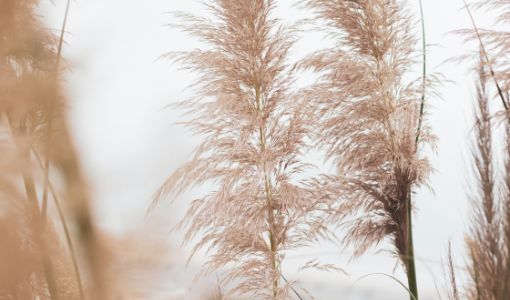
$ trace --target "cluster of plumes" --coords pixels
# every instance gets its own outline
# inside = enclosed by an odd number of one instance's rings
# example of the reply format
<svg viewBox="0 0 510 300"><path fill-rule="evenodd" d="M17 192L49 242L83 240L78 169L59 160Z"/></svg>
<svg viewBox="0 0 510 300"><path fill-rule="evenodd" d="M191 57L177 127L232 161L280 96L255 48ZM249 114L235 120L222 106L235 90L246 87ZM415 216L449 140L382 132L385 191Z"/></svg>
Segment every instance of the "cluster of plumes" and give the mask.
<svg viewBox="0 0 510 300"><path fill-rule="evenodd" d="M293 43L291 33L270 16L275 4L271 0L215 0L207 4L210 12L218 18L213 20L183 14L180 24L184 30L207 44L208 49L168 54L171 58L198 74L193 97L180 103L191 118L184 124L196 133L204 136L204 140L196 150L193 159L177 170L162 186L155 197L155 202L167 196L174 197L193 186L209 184L215 187L212 192L193 201L181 224L187 228L186 241L199 237L195 250L206 249L210 255L203 272L208 272L230 266L221 281L222 285L229 282L236 284L229 293L250 295L259 299L286 299L293 293L287 281L282 279L281 266L286 251L313 242L328 234L320 211L326 208L325 198L312 196L311 185L304 181L302 173L308 166L301 159L308 146L306 142L312 127L305 105L289 92L292 79L286 61L287 52Z"/></svg>
<svg viewBox="0 0 510 300"><path fill-rule="evenodd" d="M510 145L509 141L510 137L509 124L505 122L506 129L502 135L495 133L494 115L490 112L489 99L487 88L489 79L486 64L482 58L478 74L479 78L477 89L477 105L473 154L474 170L476 181L470 194L473 205L473 214L471 220L470 229L466 237L466 241L468 253L468 261L469 281L465 291L467 299L487 299L492 300L507 299L510 295ZM495 136L502 136L506 142L502 145L506 151L498 151L493 142ZM495 158L497 152L506 153L503 157L504 161L504 168L497 168Z"/></svg>
<svg viewBox="0 0 510 300"><path fill-rule="evenodd" d="M301 68L313 70L321 75L319 81L306 92L306 97L316 104L316 117L320 124L317 137L328 158L336 164L338 176L324 178L328 185L335 186L342 203L332 217L346 229L345 244L355 246L355 255L360 255L387 237L393 241L395 255L401 258L405 266L408 253L408 216L412 187L426 184L431 167L427 159L420 156L418 150L428 144L433 145L434 139L426 123L418 130L423 89L421 80L407 81L417 66L416 42L411 19L402 2L395 0L355 0L343 1L321 0L302 0L303 5L315 12L315 19L323 24L336 43L334 48L315 53L301 63ZM433 75L424 84L431 85Z"/></svg>
<svg viewBox="0 0 510 300"><path fill-rule="evenodd" d="M82 297L80 286L67 245L63 243L50 211L46 201L40 195L45 184L42 159L49 159L54 167L54 174L61 180L51 187L55 197L62 195L71 209L73 222L84 245L93 248L93 233L88 212L88 195L80 171L79 165L62 111L62 98L58 91L57 75L57 39L40 23L35 13L37 0L5 0L0 3L0 193L0 226L2 246L0 261L2 273L0 299L78 299ZM48 132L49 122L54 122L54 131ZM46 144L51 144L51 151L47 152Z"/></svg>

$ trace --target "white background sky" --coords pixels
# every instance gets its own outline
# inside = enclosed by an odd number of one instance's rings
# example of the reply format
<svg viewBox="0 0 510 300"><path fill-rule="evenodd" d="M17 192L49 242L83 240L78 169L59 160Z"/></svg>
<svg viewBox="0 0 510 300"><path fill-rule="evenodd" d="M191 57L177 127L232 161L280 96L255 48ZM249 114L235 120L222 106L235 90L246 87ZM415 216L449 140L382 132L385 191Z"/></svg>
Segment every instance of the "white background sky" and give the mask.
<svg viewBox="0 0 510 300"><path fill-rule="evenodd" d="M154 215L144 218L152 194L168 175L189 158L198 139L174 124L179 118L179 113L162 107L187 96L184 89L195 78L165 61L157 61L158 57L168 51L187 50L199 46L192 38L164 25L173 21L170 11L203 12L199 4L192 0L77 0L72 2L64 55L71 68L65 78L70 105L69 111L76 138L97 204L97 213L101 227L119 233L135 229L146 223L158 223L159 229L151 230L154 236L180 244L179 234L171 234L169 230L182 213L182 209L193 194L189 192L173 205L162 205ZM446 281L441 265L445 258L448 241L452 240L456 263L463 266L463 233L467 226L469 204L465 193L469 168L468 130L472 124L471 112L473 89L473 75L468 73L470 64L442 63L447 59L466 54L468 49L451 31L470 27L469 19L462 9L462 0L424 0L424 10L429 50L428 66L431 70L440 72L455 83L444 85L440 90L444 99L428 99L432 106L429 121L439 139L437 154L431 153L431 159L436 170L430 180L435 193L424 189L417 191L416 202L419 211L415 218L415 243L418 266L419 283L423 299L436 299L434 281L440 288ZM322 245L316 248L289 255L288 273L292 276L296 263L312 258L315 253L324 261L340 264L350 275L306 273L295 276L319 299L407 299L406 293L395 282L383 277L370 277L354 285L355 280L364 274L376 272L393 273L394 259L386 253L371 254L349 263L349 251L343 253L332 245ZM295 48L291 60L329 45L315 32L305 32ZM63 16L65 0L56 0L55 5L44 3L40 11L51 28L59 28ZM295 0L279 0L275 15L288 23L305 18L310 15L292 6ZM183 273L185 278L191 278L200 262L199 258ZM481 25L491 25L489 17L478 11L475 15ZM417 0L412 0L407 3L419 21ZM175 286L187 291L193 284L181 279ZM404 281L404 277L398 267L395 275ZM189 248L182 248L184 256Z"/></svg>

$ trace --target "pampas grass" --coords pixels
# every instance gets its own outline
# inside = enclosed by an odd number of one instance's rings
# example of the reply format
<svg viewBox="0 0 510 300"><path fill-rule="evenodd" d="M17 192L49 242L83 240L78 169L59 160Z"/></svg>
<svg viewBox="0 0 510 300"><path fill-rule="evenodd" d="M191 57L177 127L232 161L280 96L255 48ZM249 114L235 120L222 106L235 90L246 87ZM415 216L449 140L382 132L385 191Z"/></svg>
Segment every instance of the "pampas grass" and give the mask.
<svg viewBox="0 0 510 300"><path fill-rule="evenodd" d="M509 205L510 201L508 185L510 174L508 149L508 142L504 144L504 168L500 169L495 166L495 156L501 149L494 149L493 143L496 124L496 116L491 113L489 107L489 97L486 89L488 76L493 76L487 70L487 62L483 59L487 57L481 51L481 61L478 69L477 104L473 158L476 177L476 188L469 193L473 204L473 212L470 229L466 236L466 241L468 252L469 282L465 292L467 299L508 299L510 290L510 238ZM508 122L506 121L503 135L507 142L510 137L508 130ZM503 180L497 180L501 171Z"/></svg>
<svg viewBox="0 0 510 300"><path fill-rule="evenodd" d="M35 1L6 1L2 3L3 21L1 34L3 43L0 51L1 69L4 76L2 90L2 116L10 129L13 136L13 140L20 158L24 163L24 167L21 171L28 201L30 201L31 207L27 212L31 217L31 222L35 246L40 255L46 281L50 295L52 299L60 299L59 295L55 271L46 240L44 230L42 230L43 220L40 216L40 209L35 188L35 184L30 165L30 150L34 135L40 124L40 112L44 110L44 103L35 100L50 96L51 91L45 83L47 77L51 72L50 67L52 59L51 38L41 27L37 20L33 15ZM23 27L19 22L23 22Z"/></svg>
<svg viewBox="0 0 510 300"><path fill-rule="evenodd" d="M488 98L486 92L486 77L482 61L479 73L479 85L477 89L477 114L475 128L476 133L474 151L474 162L477 181L477 189L472 193L472 197L476 196L475 209L470 236L467 240L468 250L470 261L470 276L474 286L468 293L470 299L501 299L497 291L502 284L497 281L501 257L498 233L499 229L499 222L497 214L497 205L495 191L495 178L493 163L492 128L492 124L488 104Z"/></svg>
<svg viewBox="0 0 510 300"><path fill-rule="evenodd" d="M316 52L292 65L288 55L300 33L274 17L277 0L213 0L202 2L209 15L205 17L176 13L176 26L202 42L203 48L163 56L198 76L190 88L193 96L175 105L187 114L183 126L203 138L191 160L172 173L155 194L150 210L163 200L173 200L197 186L211 189L192 201L178 227L185 230L185 241L194 244L189 260L200 250L208 256L200 274L218 273L218 279L210 298L299 299L311 297L283 267L287 252L337 238L330 228L339 229L344 247L354 247L354 258L383 241L389 241L392 253L407 275L407 286L390 274L375 273L363 276L381 275L398 282L409 292L411 299L419 299L413 239L414 190L427 184L432 167L422 150L434 146L435 139L427 120L428 101L438 77L428 73L423 6L419 0L422 37L421 54L413 19L400 0L300 0L302 8L314 13L315 21L335 43L334 48ZM42 25L35 13L37 0L7 0L0 2L0 279L0 299L97 299L102 300L150 297L160 291L159 281L174 253L165 244L146 240L149 229L118 238L98 229L92 211L92 201L67 118L66 99L61 90L61 61L70 2L66 2L64 19L58 38ZM474 28L466 32L480 45L475 121L472 149L474 177L468 196L473 206L466 242L467 280L463 285L456 274L450 246L446 263L449 299L505 300L510 297L510 133L509 112L510 70L506 61L510 45L507 32L478 29L471 8L502 9L498 22L507 23L509 0L490 0L472 6L463 1ZM305 162L308 151L324 150L326 160L335 165L336 174L311 175L314 165ZM294 89L300 70L314 70L318 81L303 90ZM298 269L341 270L338 266L319 263L317 259L306 262ZM496 113L490 104L492 84L500 102ZM493 141L506 138L504 145Z"/></svg>
<svg viewBox="0 0 510 300"><path fill-rule="evenodd" d="M204 268L205 274L229 265L221 284L236 283L230 294L246 294L259 299L286 299L292 297L291 281L283 281L282 263L286 251L307 245L327 235L327 227L321 212L329 208L323 191L314 189L314 178L299 179L309 167L301 158L308 147L306 140L311 131L311 120L307 116L307 105L291 93L292 78L286 63L287 54L293 43L293 37L287 28L283 27L271 15L276 2L269 0L216 0L206 5L211 15L217 16L212 20L189 15L179 15L181 28L206 43L209 49L178 53L172 53L167 56L199 75L193 86L194 96L180 103L191 119L183 123L194 132L203 136L204 140L195 151L193 159L173 173L155 195L155 204L164 198L177 196L192 187L210 183L215 187L213 191L193 201L181 224L186 228L186 242L198 237L198 241L193 250L206 249L209 256Z"/></svg>
<svg viewBox="0 0 510 300"><path fill-rule="evenodd" d="M53 222L47 219L45 200L40 203L37 190L39 184L34 176L32 151L42 153L57 166L59 173L64 174L63 193L67 193L65 200L88 202L85 185L78 173L79 169L70 137L67 131L67 124L63 118L62 105L63 99L58 90L58 85L56 81L63 35L61 36L57 54L55 50L56 39L41 25L34 12L37 2L33 1L2 1L0 34L2 38L2 45L0 45L0 69L2 69L0 107L2 115L2 127L9 129L13 139L3 136L6 144L12 143L17 152L20 176L24 183L26 197L30 204L30 209L26 211L32 233L28 239L35 252L39 255L46 283L46 287L36 293L39 297L46 298L46 288L51 299L75 299L79 288L82 299L81 284L75 280L70 286L67 273L63 279L61 272L60 254L55 253L55 249L60 249L60 243L57 236L53 233ZM46 140L51 134L43 134L46 128L52 128L47 124L55 122L55 139L51 142L55 148L50 151L40 151L40 145L47 144ZM85 207L79 207L80 219L75 223L82 224L86 218L81 216L88 211ZM56 111L54 115L49 113L50 108ZM91 229L81 231L90 234ZM45 178L45 184L49 184L49 180ZM70 262L66 259L66 265Z"/></svg>
<svg viewBox="0 0 510 300"><path fill-rule="evenodd" d="M464 1L465 6L474 28L467 33L474 33L474 38L480 45L480 62L478 67L477 104L473 158L476 177L476 188L471 192L470 197L473 204L473 212L469 231L466 235L466 242L468 251L469 283L465 290L466 298L471 299L507 299L510 295L510 234L508 209L510 201L507 184L510 173L508 166L508 142L504 143L504 151L493 147L493 139L503 137L507 142L510 137L508 133L508 85L506 77L508 65L505 60L506 39L507 33L493 30L480 30L476 24L469 5ZM479 8L504 9L498 20L501 24L507 22L506 1L484 1L472 6ZM492 80L497 91L497 96L501 101L504 111L499 108L496 114L491 113L489 102L493 98L488 95L488 78ZM495 158L500 153L504 153L504 168L499 168L495 163ZM505 129L503 135L495 134L498 123L503 125ZM496 122L501 115L503 122ZM492 56L490 52L499 54Z"/></svg>
<svg viewBox="0 0 510 300"><path fill-rule="evenodd" d="M424 60L422 84L417 81L408 82L404 79L416 64L416 43L411 24L411 17L399 1L373 0L363 1L303 0L304 6L314 11L318 21L325 23L336 43L336 48L317 52L303 61L300 66L322 74L317 84L310 89L306 96L316 104L316 117L320 122L317 136L321 147L326 150L327 158L336 163L338 176L329 184L340 186L338 198L343 203L334 216L348 232L344 240L347 245L355 245L355 256L363 254L368 248L387 238L391 239L394 247L394 253L402 263L408 275L409 288L414 296L418 297L412 235L412 216L413 204L411 200L412 189L425 184L431 168L427 159L419 154L419 149L434 141L429 128L424 121L425 89L435 77L425 78L426 72Z"/></svg>

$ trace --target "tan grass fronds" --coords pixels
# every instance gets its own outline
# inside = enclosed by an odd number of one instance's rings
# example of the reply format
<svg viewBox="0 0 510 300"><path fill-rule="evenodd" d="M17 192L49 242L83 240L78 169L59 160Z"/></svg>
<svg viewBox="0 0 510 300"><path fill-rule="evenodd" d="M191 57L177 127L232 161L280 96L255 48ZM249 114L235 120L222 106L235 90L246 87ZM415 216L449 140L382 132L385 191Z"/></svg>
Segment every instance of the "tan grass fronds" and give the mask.
<svg viewBox="0 0 510 300"><path fill-rule="evenodd" d="M482 8L490 10L494 10L498 9L500 12L496 21L500 24L508 24L510 15L508 9L509 2L505 0L500 0L478 1L472 4L468 4L466 0L463 0L467 12L474 28L470 30L462 30L457 32L465 36L466 40L476 40L479 44L485 62L487 66L486 71L494 82L499 97L505 110L509 109L510 70L505 62L508 60L508 51L510 44L508 41L509 33L505 31L488 29L484 29L478 28L471 10L471 8Z"/></svg>
<svg viewBox="0 0 510 300"><path fill-rule="evenodd" d="M175 197L192 187L210 183L215 187L212 192L193 201L181 224L186 227L186 241L200 237L193 251L206 248L210 257L203 270L207 273L227 266L231 267L221 279L222 284L236 282L230 293L247 294L258 299L282 299L291 297L290 285L281 283L281 264L287 250L306 245L327 235L327 228L320 211L327 209L327 197L322 197L323 193L314 190L313 180L303 178L302 172L309 167L301 158L308 147L306 140L310 133L312 122L307 116L308 106L290 92L292 80L286 61L287 52L293 43L293 36L270 15L275 5L273 0L216 0L204 4L216 18L212 20L188 15L180 15L182 28L207 44L208 49L168 54L172 59L199 75L192 89L196 92L193 97L180 103L191 119L183 124L205 138L196 150L193 159L173 173L155 195L154 204L166 197Z"/></svg>
<svg viewBox="0 0 510 300"><path fill-rule="evenodd" d="M410 220L413 206L410 199L412 188L426 184L431 167L427 159L421 156L418 149L433 144L434 138L425 120L421 123L421 100L426 86L433 84L438 76L431 75L422 82L407 80L417 62L416 40L413 33L412 20L401 1L389 0L334 1L330 0L302 0L304 6L313 10L318 21L325 23L333 33L337 48L321 51L310 56L301 63L301 67L318 72L321 76L317 84L311 87L307 94L311 102L316 103L316 116L321 124L317 135L321 145L326 151L327 157L337 164L338 178L334 179L343 203L335 216L347 230L346 244L355 246L355 256L360 255L387 237L393 241L395 255L399 257L409 274L414 272L408 258L413 258ZM419 129L420 137L417 145L416 134Z"/></svg>
<svg viewBox="0 0 510 300"><path fill-rule="evenodd" d="M394 235L398 255L405 255L405 231L402 222L405 218L404 205L409 184L424 184L430 168L427 159L416 157L414 140L421 94L416 82L406 84L402 78L415 62L413 60L415 40L412 36L409 17L396 1L311 1L304 1L318 13L318 18L329 21L331 26L339 30L338 48L317 53L303 62L303 66L325 74L308 95L319 104L318 115L323 122L320 129L321 143L327 150L327 155L337 163L339 174L345 182L345 191L351 200L340 214L352 215L356 211L366 209L370 216L363 215L352 229L347 242L359 243L357 254L361 254L369 247L389 235ZM432 139L429 128L425 126L421 143L429 143Z"/></svg>
<svg viewBox="0 0 510 300"><path fill-rule="evenodd" d="M31 299L39 297L41 299L54 299L56 295L62 299L78 299L78 288L72 272L71 264L66 252L62 248L61 244L52 224L47 224L44 233L39 229L41 225L38 211L34 211L33 203L29 200L19 185L26 162L22 160L14 143L9 143L10 138L7 132L2 132L0 152L2 156L0 167L2 175L0 181L0 225L2 249L0 253L1 276L0 299ZM54 290L49 294L48 278L50 274L58 281L58 285L53 286ZM51 264L51 273L48 273L48 264Z"/></svg>
<svg viewBox="0 0 510 300"><path fill-rule="evenodd" d="M74 214L72 219L77 226L79 239L85 246L93 244L95 240L88 208L89 202L86 186L79 170L79 165L65 119L64 98L60 93L56 73L58 68L57 41L50 31L43 27L35 12L37 1L25 0L7 0L0 3L0 91L0 129L2 133L1 142L10 147L2 150L1 157L16 157L16 172L4 173L12 180L23 180L26 195L19 198L30 204L30 209L26 211L33 234L26 236L40 257L39 262L42 266L46 286L37 293L39 297L47 298L48 292L52 299L75 299L77 288L75 277L67 273L71 268L69 259L61 260L60 240L54 232L53 221L47 218L41 208L38 190L43 184L34 175L34 162L33 151L45 155L55 166L55 178L62 178L58 183L59 191ZM50 122L55 122L51 152L45 151L48 137L47 129ZM91 279L98 278L97 272L91 272ZM48 113L52 104L55 110L55 114ZM95 247L84 247L87 253L92 253L89 248ZM15 154L7 153L15 148ZM103 299L99 294L95 299ZM71 277L74 284L68 283ZM19 187L15 184L15 191Z"/></svg>
<svg viewBox="0 0 510 300"><path fill-rule="evenodd" d="M507 298L507 282L505 277L508 272L508 249L505 243L505 226L504 215L501 211L502 206L509 200L497 196L497 171L494 166L493 131L493 122L489 107L489 98L486 91L487 81L486 63L482 57L478 72L479 82L477 88L477 107L473 153L476 184L471 194L471 199L473 203L473 214L469 234L465 237L468 251L468 269L470 282L466 289L466 294L469 299L479 299L498 300Z"/></svg>
<svg viewBox="0 0 510 300"><path fill-rule="evenodd" d="M509 18L508 7L509 1L499 0L480 1L470 6L466 5L475 30L461 32L467 34L467 40L474 39L478 40L481 50L481 61L478 68L479 84L477 88L477 115L475 129L476 133L475 142L474 161L477 184L477 188L472 198L474 209L470 230L466 237L466 241L468 249L469 273L470 282L466 288L469 299L507 299L510 295L510 195L510 167L508 151L509 127L508 121L509 81L509 71L507 62L508 38L508 32L499 30L489 30L477 28L470 7L499 11L497 22L501 25L507 25ZM494 158L500 153L499 149L493 149L492 142L495 124L493 118L503 116L505 132L502 137L506 139L505 160L502 175L503 180L499 182L500 168L494 165ZM488 102L490 98L487 94L486 87L489 76L495 83L498 94L505 110L491 115Z"/></svg>
<svg viewBox="0 0 510 300"><path fill-rule="evenodd" d="M41 258L38 254L38 248L34 246L35 242L33 222L32 206L18 189L17 182L12 178L20 178L20 165L16 158L16 151L5 146L3 141L0 149L4 155L0 160L1 177L0 182L0 194L2 198L0 209L0 235L1 239L0 262L1 268L0 277L0 296L4 299L31 299L39 295L47 300L47 286L41 262Z"/></svg>
<svg viewBox="0 0 510 300"><path fill-rule="evenodd" d="M27 214L26 207L19 211L15 211L15 208L10 208L4 207L0 221L0 227L2 246L2 250L0 250L0 264L2 268L2 272L0 272L0 299L34 299L38 297L41 299L50 299L54 297L48 293L44 271L42 267L43 262L37 248L33 243L39 239L33 235L31 220L25 216L19 214ZM48 231L46 239L53 241L51 248L55 277L60 279L58 285L59 291L58 295L63 299L78 299L78 290L66 254L60 247L57 236L52 231Z"/></svg>
<svg viewBox="0 0 510 300"><path fill-rule="evenodd" d="M40 24L34 13L36 1L2 1L2 20L0 26L0 38L3 42L0 46L0 70L2 74L0 81L0 112L4 128L9 128L20 160L23 164L21 171L26 193L31 207L27 212L30 217L33 232L31 236L37 253L39 253L48 289L52 299L59 299L59 290L55 276L56 272L45 231L42 227L35 183L31 166L30 149L33 145L36 132L40 126L44 109L44 99L51 96L52 88L46 84L47 75L52 73L50 67L53 60L52 37Z"/></svg>

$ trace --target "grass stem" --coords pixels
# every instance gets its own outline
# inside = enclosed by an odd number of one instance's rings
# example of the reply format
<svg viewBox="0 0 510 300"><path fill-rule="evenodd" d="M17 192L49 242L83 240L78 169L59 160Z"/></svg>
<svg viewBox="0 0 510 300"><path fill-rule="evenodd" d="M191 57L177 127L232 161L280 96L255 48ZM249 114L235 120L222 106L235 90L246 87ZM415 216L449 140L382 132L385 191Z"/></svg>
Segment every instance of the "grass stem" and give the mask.
<svg viewBox="0 0 510 300"><path fill-rule="evenodd" d="M48 125L46 145L46 158L44 166L44 184L43 191L42 210L43 220L45 219L47 208L47 203L49 180L50 159L51 143L51 137L53 129L53 119L56 99L51 99L49 105L48 116ZM66 4L64 18L61 29L56 57L55 67L54 74L55 84L58 79L58 74L60 67L62 50L65 32L70 6L70 0L68 0Z"/></svg>
<svg viewBox="0 0 510 300"><path fill-rule="evenodd" d="M49 180L48 182L49 191L52 195L60 219L64 230L65 239L68 246L71 257L79 291L80 297L81 300L85 300L83 286L80 272L77 259L76 252L72 240L70 231L61 206L58 199L56 192L53 186ZM42 169L44 167L42 160L34 148L33 153Z"/></svg>
<svg viewBox="0 0 510 300"><path fill-rule="evenodd" d="M473 16L466 1L467 0L463 0L466 9L470 18L471 22L476 34L477 38L479 41L482 52L483 57L484 56L490 71L491 76L493 79L498 92L498 94L505 109L505 110L509 110L508 101L503 94L503 92L498 82L491 62L488 56L488 54L482 40L481 36L477 27Z"/></svg>
<svg viewBox="0 0 510 300"><path fill-rule="evenodd" d="M413 235L412 224L412 208L411 195L410 192L408 196L407 211L407 215L408 223L407 221L408 229L407 227L408 233L408 257L406 258L407 264L407 273L409 290L411 291L411 300L418 300L418 292L416 270L415 264L414 249Z"/></svg>
<svg viewBox="0 0 510 300"><path fill-rule="evenodd" d="M268 208L267 215L268 213L269 235L269 241L270 259L274 274L272 286L272 296L274 300L276 300L278 295L278 288L279 284L278 275L278 266L276 258L276 244L274 230L275 226L272 195L272 190L269 178L266 162L264 162L264 177L266 200L266 204ZM260 86L257 84L255 84L256 107L261 117L263 114L263 106L261 97ZM266 147L265 130L263 123L259 127L259 140L262 152L266 151Z"/></svg>
<svg viewBox="0 0 510 300"><path fill-rule="evenodd" d="M52 263L46 240L45 232L42 226L44 222L40 213L39 205L35 188L35 183L32 172L26 169L23 169L22 174L24 185L28 199L31 203L32 207L31 213L34 218L32 223L33 229L35 235L36 243L40 249L40 253L43 269L48 288L51 300L59 300L58 289L55 277L55 274ZM18 137L26 134L24 127L20 127L19 132L14 128L12 120L8 114L6 118L18 151L22 159L30 165L30 151L22 145Z"/></svg>
<svg viewBox="0 0 510 300"><path fill-rule="evenodd" d="M418 299L418 292L416 270L415 264L413 235L412 222L412 186L410 186L407 193L406 205L407 209L407 239L408 237L407 246L407 270L408 284L411 294L411 300ZM415 140L415 153L417 152L422 128L426 94L427 59L426 44L426 38L423 5L421 0L419 0L420 14L421 18L422 40L422 53L423 57L422 72L422 92L417 130Z"/></svg>

